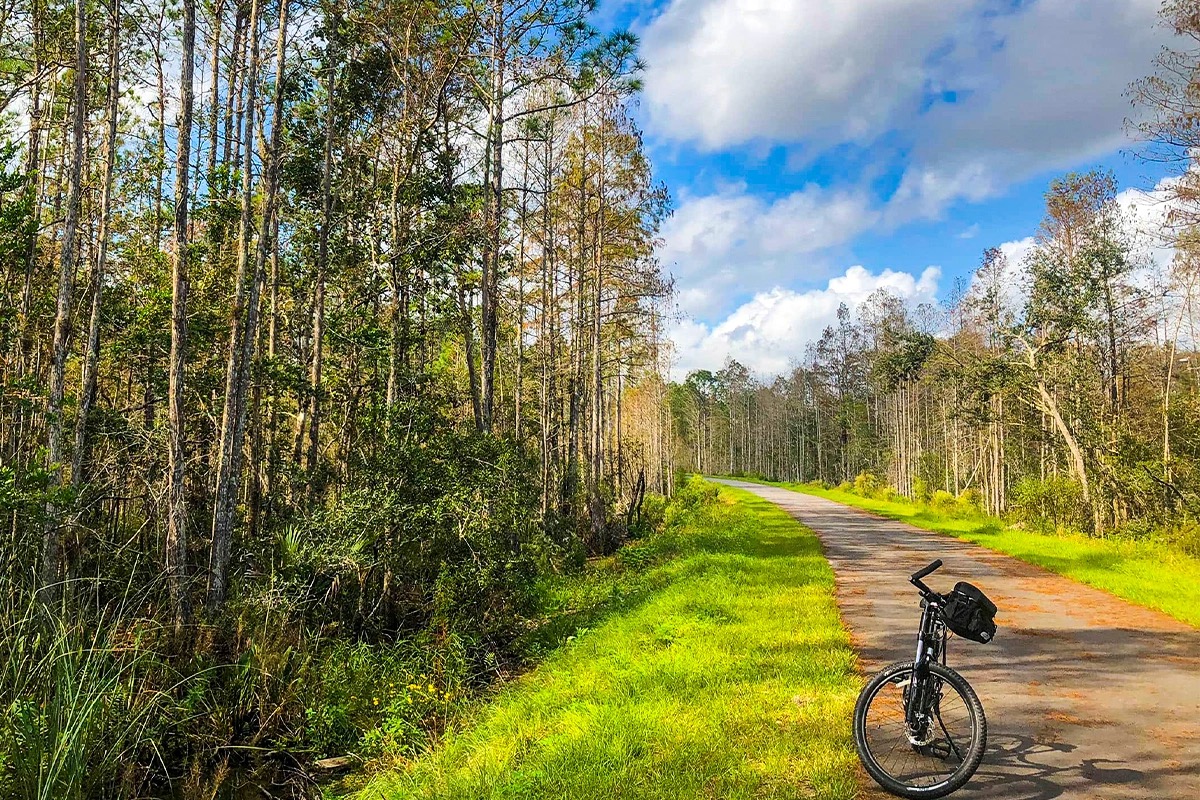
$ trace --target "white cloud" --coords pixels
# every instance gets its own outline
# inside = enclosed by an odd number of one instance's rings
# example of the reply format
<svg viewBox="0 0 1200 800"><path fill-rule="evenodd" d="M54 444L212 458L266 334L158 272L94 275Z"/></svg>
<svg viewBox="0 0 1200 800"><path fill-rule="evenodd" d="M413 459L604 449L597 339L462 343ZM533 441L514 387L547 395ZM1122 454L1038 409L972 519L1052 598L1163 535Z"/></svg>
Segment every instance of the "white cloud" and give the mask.
<svg viewBox="0 0 1200 800"><path fill-rule="evenodd" d="M936 104L918 119L897 123L909 130L914 144L911 163L890 206L889 221L900 222L920 216L935 217L954 199L981 200L1037 173L1087 163L1127 144L1123 120L1132 113L1125 92L1129 83L1150 71L1152 58L1170 34L1156 23L1159 0L1038 0L1016 12L983 18L970 37L959 37L942 63L947 87L960 94L959 102Z"/></svg>
<svg viewBox="0 0 1200 800"><path fill-rule="evenodd" d="M727 357L733 357L764 377L781 373L803 356L806 345L820 337L825 327L835 323L838 306L844 302L853 311L877 289L886 289L912 307L935 301L941 269L929 266L918 276L888 269L876 274L861 266L852 266L841 275L829 280L825 288L800 292L778 287L757 294L732 312L721 322L711 327L692 320L685 320L677 324L671 334L677 350L677 360L673 371L677 378L699 368L718 369Z"/></svg>
<svg viewBox="0 0 1200 800"><path fill-rule="evenodd" d="M1018 240L1009 241L999 245L999 249L1006 259L1010 271L1015 279L1029 254L1036 248L1036 240L1032 235Z"/></svg>
<svg viewBox="0 0 1200 800"><path fill-rule="evenodd" d="M862 192L827 190L811 186L771 202L749 194L737 186L709 196L686 197L662 230L664 245L660 253L664 265L674 273L679 285L677 300L685 313L704 315L727 310L735 296L800 279L814 278L812 260L802 265L800 257L838 246L869 227L878 218L867 195Z"/></svg>
<svg viewBox="0 0 1200 800"><path fill-rule="evenodd" d="M792 143L810 139L867 141L882 132L898 114L913 111L927 76L922 62L963 13L963 4L935 0L675 0L644 31L644 54L648 62L646 97L655 130L674 139L694 141L710 149L762 139Z"/></svg>
<svg viewBox="0 0 1200 800"><path fill-rule="evenodd" d="M712 151L757 142L789 145L809 156L849 142L895 156L895 148L881 146L881 137L907 151L905 173L881 220L890 225L937 216L954 200L981 200L1039 172L1083 163L1121 147L1128 104L1123 94L1129 83L1147 72L1158 49L1171 34L1155 22L1160 0L1040 0L1018 4L1000 0L674 0L645 28L646 96L651 132L668 140L692 142Z"/></svg>
<svg viewBox="0 0 1200 800"><path fill-rule="evenodd" d="M1116 201L1123 211L1130 227L1140 255L1148 259L1155 267L1162 269L1170 266L1175 254L1174 248L1167 237L1170 231L1169 216L1175 203L1169 188L1178 178L1166 178L1159 182L1153 190L1126 189L1117 195Z"/></svg>

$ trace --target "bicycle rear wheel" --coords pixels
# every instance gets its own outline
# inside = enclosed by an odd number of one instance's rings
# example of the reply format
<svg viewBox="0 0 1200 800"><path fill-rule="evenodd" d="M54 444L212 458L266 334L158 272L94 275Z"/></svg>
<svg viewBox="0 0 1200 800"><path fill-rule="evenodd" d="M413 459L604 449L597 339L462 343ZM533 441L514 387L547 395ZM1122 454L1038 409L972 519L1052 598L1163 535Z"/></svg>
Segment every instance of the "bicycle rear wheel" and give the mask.
<svg viewBox="0 0 1200 800"><path fill-rule="evenodd" d="M981 762L986 745L986 721L981 703L974 691L962 676L941 664L930 664L927 688L927 714L915 730L908 725L905 712L907 698L913 687L913 663L903 662L888 666L872 678L860 693L854 715L855 744L864 767L874 780L890 793L907 798L939 798L958 790L971 778Z"/></svg>

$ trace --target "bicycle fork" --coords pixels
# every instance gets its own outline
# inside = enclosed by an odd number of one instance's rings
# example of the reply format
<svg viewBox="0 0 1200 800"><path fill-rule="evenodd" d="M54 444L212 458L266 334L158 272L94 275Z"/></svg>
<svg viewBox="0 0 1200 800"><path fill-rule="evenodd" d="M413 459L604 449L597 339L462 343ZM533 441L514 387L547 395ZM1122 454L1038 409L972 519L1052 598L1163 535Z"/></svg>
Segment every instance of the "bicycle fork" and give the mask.
<svg viewBox="0 0 1200 800"><path fill-rule="evenodd" d="M936 610L933 604L927 602L922 617L920 633L918 637L913 669L906 694L905 718L908 736L912 745L926 745L933 739L933 706L935 692L934 681L931 677L929 667L930 658L937 658L936 653L931 653L930 643L936 641Z"/></svg>

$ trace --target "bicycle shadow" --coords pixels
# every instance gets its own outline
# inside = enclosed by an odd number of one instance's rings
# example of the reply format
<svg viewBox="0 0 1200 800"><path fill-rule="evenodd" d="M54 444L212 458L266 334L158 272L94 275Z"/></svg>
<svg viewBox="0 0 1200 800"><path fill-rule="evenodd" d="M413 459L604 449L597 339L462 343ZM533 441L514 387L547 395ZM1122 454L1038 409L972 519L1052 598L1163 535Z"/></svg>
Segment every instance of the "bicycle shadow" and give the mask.
<svg viewBox="0 0 1200 800"><path fill-rule="evenodd" d="M1046 741L1028 736L1007 733L989 735L986 755L979 769L968 784L958 794L965 797L985 797L991 800L1052 800L1068 792L1076 796L1081 788L1098 784L1140 786L1153 779L1154 770L1133 769L1114 759L1093 758L1077 760L1070 755L1078 749L1076 745L1060 741Z"/></svg>

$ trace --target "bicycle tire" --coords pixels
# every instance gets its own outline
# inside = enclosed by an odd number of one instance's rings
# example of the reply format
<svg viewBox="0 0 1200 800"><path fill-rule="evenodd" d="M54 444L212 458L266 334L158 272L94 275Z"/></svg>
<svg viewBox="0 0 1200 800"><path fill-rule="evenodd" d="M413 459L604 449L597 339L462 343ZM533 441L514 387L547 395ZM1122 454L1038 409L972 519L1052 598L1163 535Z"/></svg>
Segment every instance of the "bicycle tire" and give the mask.
<svg viewBox="0 0 1200 800"><path fill-rule="evenodd" d="M867 717L872 702L885 684L896 683L896 677L913 670L913 662L897 662L886 667L871 678L860 694L855 707L853 723L855 745L861 762L872 779L891 794L915 800L929 800L946 796L964 786L976 772L986 749L987 725L983 707L977 695L966 679L952 669L937 663L930 663L929 670L958 693L969 713L974 734L965 756L960 764L948 778L928 786L916 786L899 781L880 765L867 741Z"/></svg>

